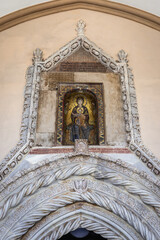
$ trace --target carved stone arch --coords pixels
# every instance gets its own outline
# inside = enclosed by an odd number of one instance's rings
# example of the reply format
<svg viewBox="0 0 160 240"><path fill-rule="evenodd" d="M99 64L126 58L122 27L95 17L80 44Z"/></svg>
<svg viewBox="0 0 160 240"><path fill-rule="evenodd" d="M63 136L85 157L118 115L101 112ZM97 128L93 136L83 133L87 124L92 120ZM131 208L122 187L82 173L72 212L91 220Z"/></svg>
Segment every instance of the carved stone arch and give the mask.
<svg viewBox="0 0 160 240"><path fill-rule="evenodd" d="M79 228L84 228L90 231L92 231L100 235L105 238L110 239L117 239L121 240L123 239L138 240L142 239L140 235L129 225L126 228L126 224L123 220L111 213L107 210L101 207L90 204L83 202L79 202L81 203L76 203L65 207L59 208L55 213L51 213L32 227L22 238L22 240L53 240L61 238L64 235Z"/></svg>
<svg viewBox="0 0 160 240"><path fill-rule="evenodd" d="M118 172L117 163L113 159L109 158L105 161L92 155L71 155L65 159L61 158L57 161L53 161L41 163L36 169L25 172L20 177L18 176L2 194L3 199L0 211L0 218L2 219L0 227L0 234L3 240L9 240L21 237L34 225L49 214L54 213L59 209L74 203L80 204L84 202L96 205L110 212L119 217L133 228L141 235L143 239L150 240L159 239L159 220L157 215L159 215L159 204L158 199L153 192L157 189L149 179L145 179L138 173L139 178L137 184L135 181L136 177L129 167L122 165L122 169ZM147 191L147 181L150 181L149 185L152 189L152 193ZM9 192L13 191L7 200L5 195ZM140 197L135 198L136 195ZM124 168L124 171L120 171Z"/></svg>

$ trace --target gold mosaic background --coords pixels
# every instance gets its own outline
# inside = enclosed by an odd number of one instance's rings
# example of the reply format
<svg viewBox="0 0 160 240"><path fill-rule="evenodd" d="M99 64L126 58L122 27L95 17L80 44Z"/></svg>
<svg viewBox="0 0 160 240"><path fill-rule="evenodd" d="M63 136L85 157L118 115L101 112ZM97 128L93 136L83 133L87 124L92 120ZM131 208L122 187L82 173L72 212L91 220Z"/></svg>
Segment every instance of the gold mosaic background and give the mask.
<svg viewBox="0 0 160 240"><path fill-rule="evenodd" d="M72 122L71 115L73 108L77 106L77 99L78 97L82 97L84 98L84 102L83 105L88 109L89 115L89 125L92 125L94 129L90 131L89 140L89 144L97 144L98 140L98 134L97 136L98 131L97 118L98 115L97 110L97 106L95 97L90 93L86 91L87 92L83 92L73 91L75 92L66 95L64 102L64 135L63 140L64 144L68 144L69 145L74 143L71 141L70 140L70 130L68 130L68 127L71 126Z"/></svg>

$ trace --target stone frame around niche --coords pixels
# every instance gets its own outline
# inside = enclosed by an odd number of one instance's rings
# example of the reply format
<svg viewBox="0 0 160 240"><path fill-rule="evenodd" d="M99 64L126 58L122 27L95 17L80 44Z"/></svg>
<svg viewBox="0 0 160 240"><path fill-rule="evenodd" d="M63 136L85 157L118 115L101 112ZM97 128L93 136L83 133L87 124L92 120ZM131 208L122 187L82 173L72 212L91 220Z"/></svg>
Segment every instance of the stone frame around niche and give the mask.
<svg viewBox="0 0 160 240"><path fill-rule="evenodd" d="M63 138L63 103L66 92L67 93L71 91L78 90L80 89L81 91L86 90L87 90L94 94L97 100L98 114L99 118L98 129L98 140L99 144L97 145L101 145L105 144L105 137L104 118L104 108L103 89L103 84L101 83L86 83L88 84L80 83L59 83L58 90L58 97L57 112L56 127L56 145L64 145L62 144Z"/></svg>
<svg viewBox="0 0 160 240"><path fill-rule="evenodd" d="M39 92L41 76L41 72L47 72L51 69L57 66L58 63L62 61L75 52L81 47L97 59L104 66L114 73L120 74L121 89L122 95L125 125L126 135L128 146L131 150L146 166L146 167L156 175L160 175L160 162L148 148L143 143L141 137L138 111L134 81L134 77L131 69L128 64L127 53L123 50L119 51L117 60L115 60L85 36L85 29L86 25L81 19L77 25L77 37L75 38L45 60L43 58L43 53L38 47L33 54L33 64L28 67L26 74L26 84L24 94L24 101L22 119L20 133L20 138L17 144L1 162L0 167L0 181L4 180L24 158L31 150L34 147L37 122L37 116L39 97Z"/></svg>

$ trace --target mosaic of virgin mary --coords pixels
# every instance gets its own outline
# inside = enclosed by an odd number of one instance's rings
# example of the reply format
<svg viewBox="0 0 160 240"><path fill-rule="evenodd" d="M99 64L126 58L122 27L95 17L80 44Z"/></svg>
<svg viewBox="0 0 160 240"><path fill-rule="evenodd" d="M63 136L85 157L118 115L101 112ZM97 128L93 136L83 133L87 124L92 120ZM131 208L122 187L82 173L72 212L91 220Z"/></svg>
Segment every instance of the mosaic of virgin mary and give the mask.
<svg viewBox="0 0 160 240"><path fill-rule="evenodd" d="M64 144L74 144L76 138L77 139L87 139L89 144L97 144L97 139L96 116L97 110L96 112L95 100L94 100L92 95L90 94L86 94L77 96L77 94L72 93L67 99L65 106L65 129L64 140Z"/></svg>
<svg viewBox="0 0 160 240"><path fill-rule="evenodd" d="M89 123L89 113L87 107L84 106L84 98L82 97L78 97L77 100L77 106L73 108L71 115L72 123L70 139L74 142L76 138L77 139L89 139L89 134L91 129L93 129L93 126L90 126Z"/></svg>

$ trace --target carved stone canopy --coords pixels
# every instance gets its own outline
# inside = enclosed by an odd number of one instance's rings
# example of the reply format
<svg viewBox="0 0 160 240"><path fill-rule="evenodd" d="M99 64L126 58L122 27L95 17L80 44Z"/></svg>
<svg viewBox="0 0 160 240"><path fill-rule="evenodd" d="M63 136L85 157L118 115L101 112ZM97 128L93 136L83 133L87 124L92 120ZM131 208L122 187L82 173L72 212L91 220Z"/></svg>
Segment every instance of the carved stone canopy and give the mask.
<svg viewBox="0 0 160 240"><path fill-rule="evenodd" d="M56 67L58 63L62 61L75 52L80 48L82 48L96 58L101 64L112 72L120 75L121 86L123 105L126 136L128 147L152 173L156 176L160 174L160 162L154 156L143 144L141 139L137 104L133 76L132 72L128 65L127 55L122 49L118 54L118 60L115 60L92 42L85 36L85 30L86 24L81 19L77 25L78 36L51 56L44 60L42 51L39 49L35 49L33 57L33 65L28 68L26 75L26 84L24 98L24 104L21 127L20 140L12 151L5 157L0 166L0 180L3 181L24 158L31 150L33 148L35 140L35 134L37 123L37 113L39 97L39 91L41 75L40 77L41 71L45 72L49 71L51 68Z"/></svg>

